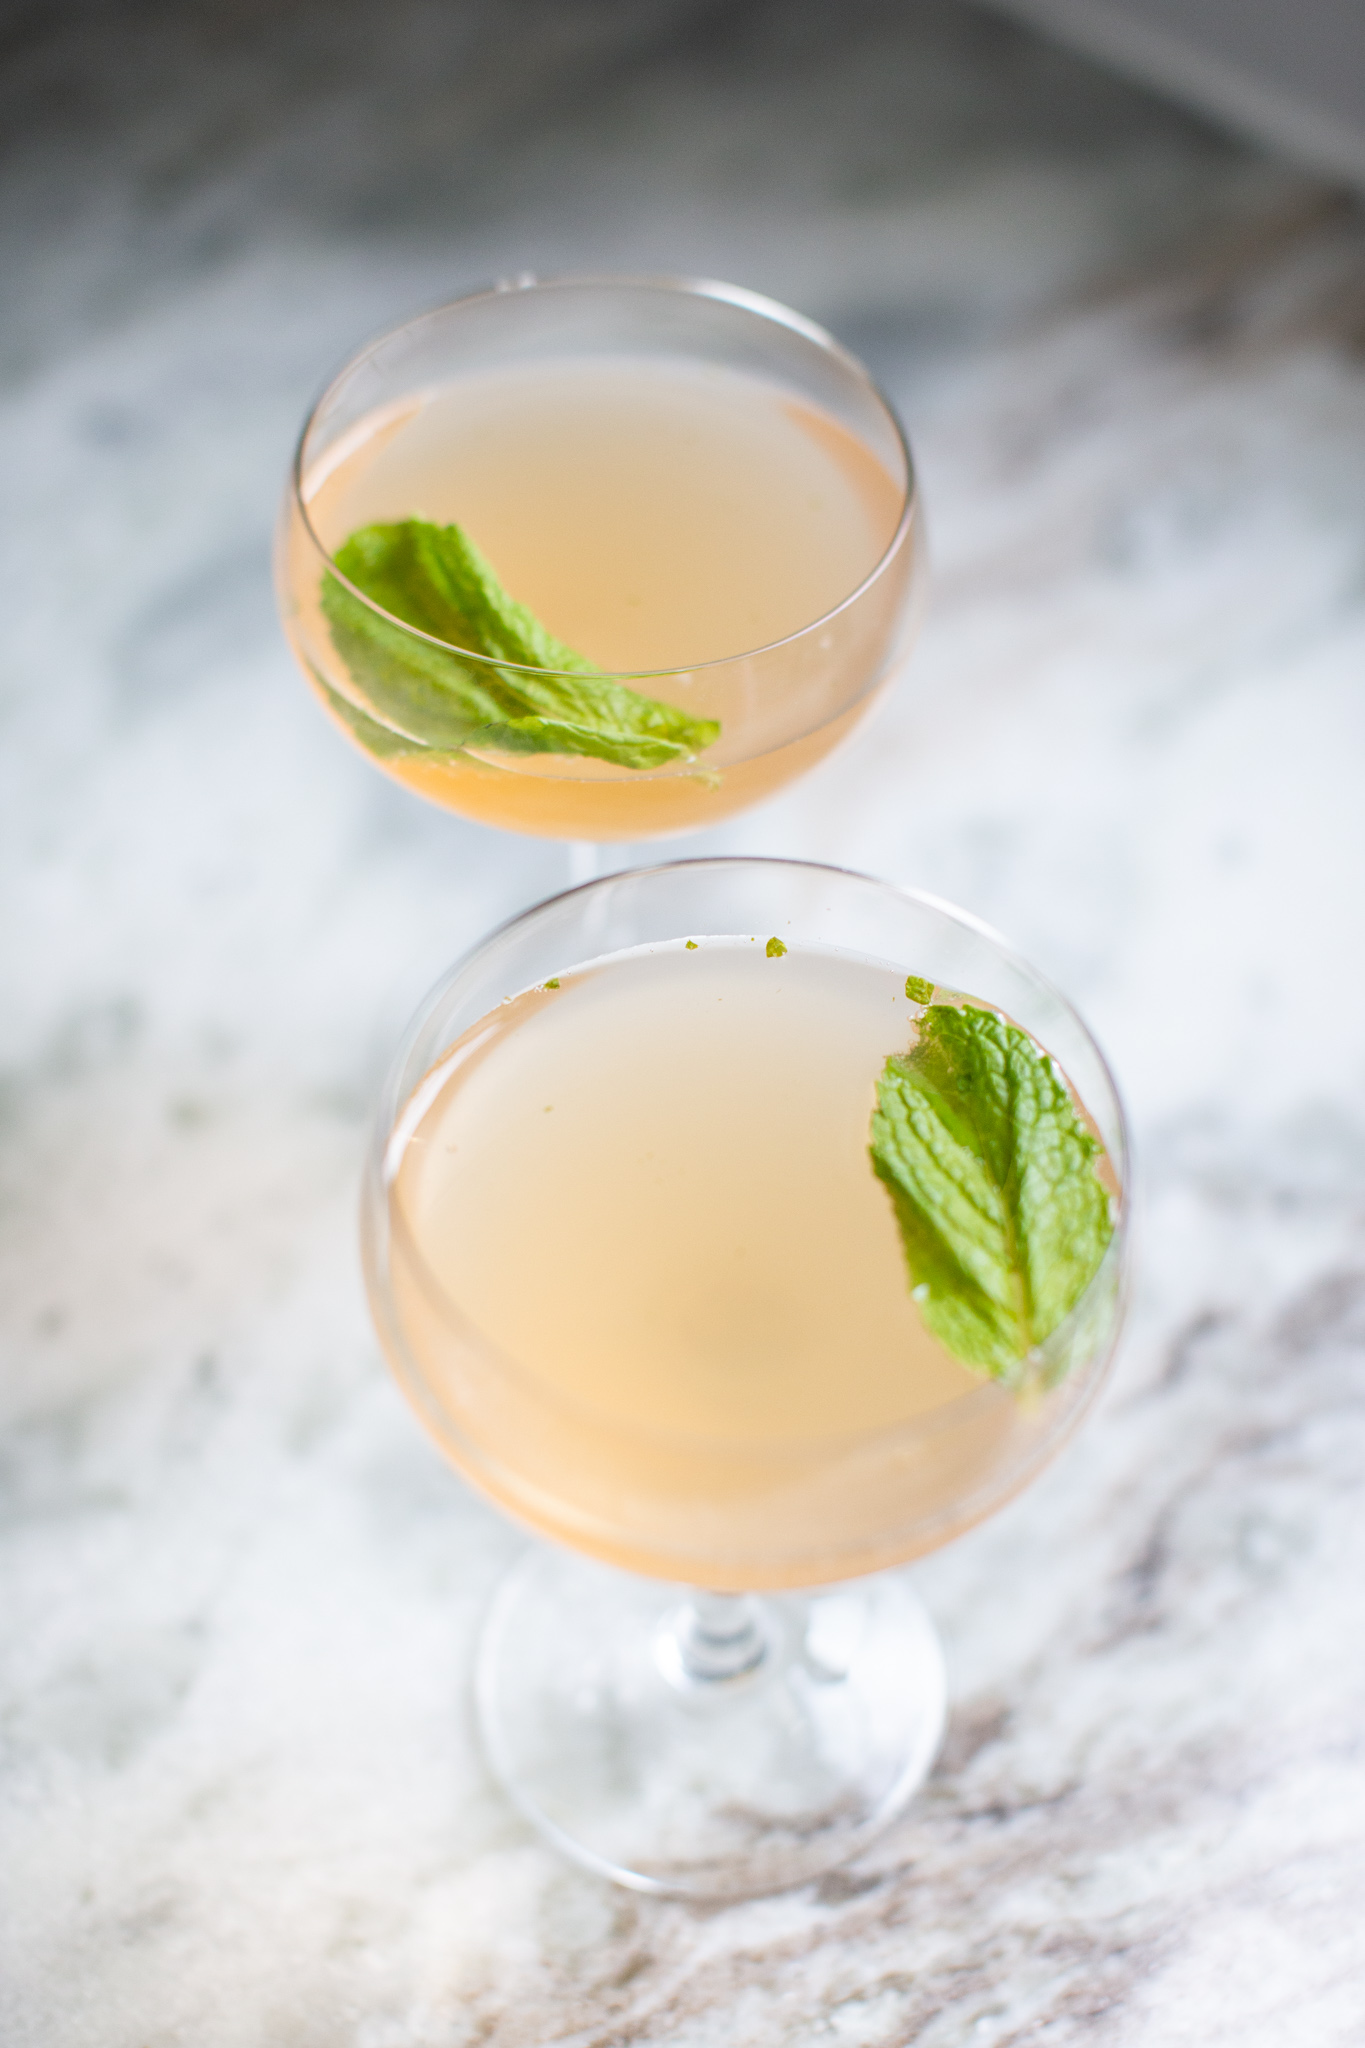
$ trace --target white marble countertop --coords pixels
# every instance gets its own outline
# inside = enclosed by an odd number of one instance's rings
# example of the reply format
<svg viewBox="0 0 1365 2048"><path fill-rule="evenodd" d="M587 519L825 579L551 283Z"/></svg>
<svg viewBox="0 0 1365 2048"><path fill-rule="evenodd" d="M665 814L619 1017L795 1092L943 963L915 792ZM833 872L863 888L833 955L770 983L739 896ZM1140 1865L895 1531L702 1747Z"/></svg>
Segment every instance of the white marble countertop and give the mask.
<svg viewBox="0 0 1365 2048"><path fill-rule="evenodd" d="M0 2038L7 2048L763 2048L774 2042L925 2048L1328 2048L1365 2039L1365 1052L1365 799L1365 222L1347 201L1005 26L943 4L741 4L318 4L280 9L30 9L7 30L0 199L2 942L0 1022L0 1759ZM285 452L319 375L376 325L495 272L588 266L699 270L764 288L825 319L874 362L907 412L931 513L937 599L910 678L874 726L794 792L702 846L811 854L917 882L996 922L1075 995L1109 1049L1132 1103L1145 1178L1140 1299L1111 1392L1080 1442L1028 1496L914 1575L948 1643L954 1703L949 1746L927 1792L863 1865L814 1891L715 1912L617 1894L556 1861L491 1790L470 1741L466 1684L477 1617L520 1538L442 1467L383 1373L358 1286L352 1216L369 1100L403 1016L439 967L501 915L559 885L563 853L439 816L383 782L330 735L293 674L273 620L266 551Z"/></svg>

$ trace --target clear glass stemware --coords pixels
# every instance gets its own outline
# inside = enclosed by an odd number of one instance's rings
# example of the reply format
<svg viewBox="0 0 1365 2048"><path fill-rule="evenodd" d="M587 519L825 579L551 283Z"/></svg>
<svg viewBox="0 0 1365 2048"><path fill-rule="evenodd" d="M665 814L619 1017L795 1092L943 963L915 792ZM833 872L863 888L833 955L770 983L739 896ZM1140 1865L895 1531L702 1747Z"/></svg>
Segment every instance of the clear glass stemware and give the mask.
<svg viewBox="0 0 1365 2048"><path fill-rule="evenodd" d="M628 842L708 828L770 795L825 757L865 714L907 653L919 615L924 561L922 522L909 447L893 410L860 364L814 322L755 294L710 281L644 277L520 278L421 314L362 349L328 386L304 422L277 529L276 576L282 620L300 667L334 722L381 770L436 804L497 827L577 842ZM435 511L349 488L332 504L331 482L360 446L392 432L421 437L432 400L468 381L516 373L534 393L536 378L562 376L566 365L744 379L810 421L810 432L856 452L882 482L879 534L842 596L763 645L738 644L662 665L603 666L602 677L721 726L720 737L700 754L647 770L580 755L507 751L475 730L452 746L411 702L403 713L368 690L340 653L320 600L325 579L334 577L420 658L427 635L383 610L339 573L334 557L354 525ZM778 543L752 535L745 575L759 581L790 575ZM461 656L474 679L506 678L517 666L465 650ZM590 530L599 509L590 480L584 484L578 524ZM534 498L534 461L522 496Z"/></svg>
<svg viewBox="0 0 1365 2048"><path fill-rule="evenodd" d="M681 862L601 879L532 909L486 939L439 983L410 1026L384 1090L363 1200L364 1260L373 1313L390 1363L422 1420L462 1474L541 1538L498 1593L480 1648L476 1693L486 1752L507 1793L546 1835L583 1864L634 1888L716 1898L758 1894L800 1883L853 1857L902 1809L931 1766L944 1725L945 1677L933 1627L898 1569L994 1512L1052 1458L1095 1398L1117 1341L1126 1289L1128 1150L1123 1110L1103 1056L1067 1000L983 924L935 899L840 870L796 862L730 859ZM794 1436L781 1426L720 1441L631 1425L549 1390L522 1361L504 1356L422 1272L393 1193L394 1148L414 1093L451 1045L506 1000L569 970L635 949L775 931L793 948L826 950L956 988L1009 1014L1059 1063L1104 1145L1117 1196L1117 1225L1099 1270L1069 1315L1033 1356L1021 1391L984 1377L929 1414L893 1428Z"/></svg>

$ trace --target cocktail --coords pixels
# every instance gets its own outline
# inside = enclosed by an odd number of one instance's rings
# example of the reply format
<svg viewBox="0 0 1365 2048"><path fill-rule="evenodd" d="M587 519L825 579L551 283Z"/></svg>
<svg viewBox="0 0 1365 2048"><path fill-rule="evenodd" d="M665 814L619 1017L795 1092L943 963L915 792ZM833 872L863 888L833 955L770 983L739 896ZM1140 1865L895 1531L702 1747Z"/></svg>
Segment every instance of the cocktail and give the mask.
<svg viewBox="0 0 1365 2048"><path fill-rule="evenodd" d="M635 1887L709 1896L745 1895L799 1882L852 1856L901 1809L933 1761L945 1711L943 1672L932 1628L896 1569L997 1509L1054 1454L1093 1398L1118 1335L1123 1293L1127 1156L1122 1111L1101 1053L1064 999L981 924L933 900L846 872L794 862L708 859L600 879L527 912L479 946L434 992L409 1031L386 1089L364 1197L365 1258L373 1311L391 1365L438 1443L472 1483L542 1538L500 1593L479 1653L478 1708L491 1762L512 1797L552 1839L589 1866Z"/></svg>
<svg viewBox="0 0 1365 2048"><path fill-rule="evenodd" d="M707 827L776 791L826 755L866 711L908 647L924 554L911 458L897 419L864 370L820 328L768 300L719 284L634 278L503 284L416 318L365 349L334 380L307 419L285 496L276 559L282 618L301 667L330 716L379 768L437 804L496 826L583 842L641 839Z"/></svg>

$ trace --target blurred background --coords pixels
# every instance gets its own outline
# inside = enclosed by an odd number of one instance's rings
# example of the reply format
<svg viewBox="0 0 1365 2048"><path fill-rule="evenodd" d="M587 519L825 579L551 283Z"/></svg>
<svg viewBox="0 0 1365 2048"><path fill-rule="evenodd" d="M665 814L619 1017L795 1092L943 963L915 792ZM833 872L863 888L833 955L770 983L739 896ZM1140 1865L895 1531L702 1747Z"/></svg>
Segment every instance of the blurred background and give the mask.
<svg viewBox="0 0 1365 2048"><path fill-rule="evenodd" d="M785 2039L846 1995L856 2042L1283 2041L1262 1983L1231 1971L1248 1911L1274 1920L1276 1983L1315 2043L1354 2039L1348 1963L1362 1889L1338 1660L1357 1571L1365 1076L1360 1047L1361 679L1365 672L1365 274L1358 7L1256 8L1230 42L1228 8L1022 0L1005 12L938 0L302 0L0 5L0 1302L5 1491L0 2029L10 2044L677 2042ZM269 540L292 442L318 386L369 333L498 275L593 268L703 273L769 293L826 323L881 377L909 425L928 512L935 592L915 661L878 719L788 796L678 850L803 853L926 886L996 923L1075 997L1111 1054L1134 1111L1147 1188L1141 1297L1115 1400L1072 1463L923 1575L953 1652L960 1732L935 1792L869 1892L739 1911L704 1935L680 1907L611 1903L531 1846L485 1785L457 1712L475 1618L517 1539L446 1474L384 1380L355 1275L353 1205L370 1104L396 1031L429 981L494 922L564 884L564 850L439 815L374 773L326 726L291 667L273 614ZM1234 1816L1251 1811L1289 1877L1272 1900ZM1290 1382L1335 1438L1298 1437L1280 1409ZM1039 1915L1066 1924L1070 1947L1038 1948ZM1045 1838L1027 1817L1073 1788Z"/></svg>

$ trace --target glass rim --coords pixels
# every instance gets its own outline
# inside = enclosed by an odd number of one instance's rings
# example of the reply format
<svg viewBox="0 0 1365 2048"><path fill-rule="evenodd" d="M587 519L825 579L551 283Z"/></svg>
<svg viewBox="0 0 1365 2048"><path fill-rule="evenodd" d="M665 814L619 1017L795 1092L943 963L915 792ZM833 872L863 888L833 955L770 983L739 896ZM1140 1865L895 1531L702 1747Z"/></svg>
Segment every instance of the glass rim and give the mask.
<svg viewBox="0 0 1365 2048"><path fill-rule="evenodd" d="M426 1027L464 971L500 940L545 911L615 883L689 871L766 869L830 875L868 886L928 910L970 931L1021 970L1065 1013L1089 1045L1111 1097L1117 1129L1118 1147L1104 1145L1118 1181L1117 1211L1110 1240L1091 1280L1054 1330L1029 1355L1029 1361L1050 1351L1061 1354L1104 1288L1117 1284L1120 1310L1114 1332L1121 1328L1129 1283L1127 1261L1132 1215L1132 1141L1126 1109L1108 1058L1076 1008L1057 986L985 920L932 893L833 864L773 856L720 855L661 862L596 878L549 896L504 920L462 953L421 1000L400 1040L385 1077L364 1175L364 1206L382 1211L388 1231L397 1229L416 1265L419 1281L442 1315L448 1315L481 1355L524 1386L532 1384L530 1370L473 1322L436 1280L401 1217L394 1218L385 1159L402 1110L423 1077L400 1093L401 1076ZM871 1439L919 1440L933 1436L1002 1397L1016 1398L1027 1389L964 1365L979 1381L937 1408L886 1429L834 1433L765 1450L760 1441L734 1441L733 1454L787 1463L821 1446L838 1445L845 1456ZM638 1423L613 1423L618 1434L693 1448L716 1443L713 1436ZM1064 1375L1043 1393L1068 1392L1083 1406L1104 1373ZM554 1401L583 1415L597 1416L596 1404L559 1392Z"/></svg>
<svg viewBox="0 0 1365 2048"><path fill-rule="evenodd" d="M303 461L307 441L319 413L337 390L393 339L462 308L522 293L618 289L669 293L721 302L805 337L855 376L872 395L890 423L905 464L905 479L896 527L881 555L853 591L809 623L775 640L701 662L619 670L596 668L590 672L600 680L624 683L704 673L771 654L825 628L873 588L900 553L916 519L919 501L917 474L908 436L893 403L863 363L823 326L772 298L721 281L666 273L569 273L546 278L525 273L494 281L430 307L382 331L352 354L329 379L309 408L297 441L289 472L289 490L304 531L329 571L348 593L378 617L414 639L481 665L520 674L549 675L583 681L583 672L540 667L494 658L431 635L384 609L355 585L339 568L316 532L303 491Z"/></svg>

